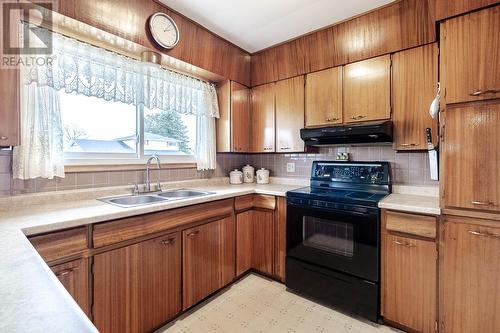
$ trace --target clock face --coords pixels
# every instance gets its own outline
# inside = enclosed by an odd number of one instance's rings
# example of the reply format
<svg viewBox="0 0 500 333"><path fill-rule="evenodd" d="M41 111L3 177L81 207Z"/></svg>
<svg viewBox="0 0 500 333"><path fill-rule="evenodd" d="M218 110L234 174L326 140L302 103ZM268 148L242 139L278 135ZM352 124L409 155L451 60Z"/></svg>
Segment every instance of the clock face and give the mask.
<svg viewBox="0 0 500 333"><path fill-rule="evenodd" d="M157 43L161 46L165 48L170 49L174 47L178 43L179 39L179 32L177 27L175 23L171 17L163 13L155 13L150 19L149 27L152 36Z"/></svg>

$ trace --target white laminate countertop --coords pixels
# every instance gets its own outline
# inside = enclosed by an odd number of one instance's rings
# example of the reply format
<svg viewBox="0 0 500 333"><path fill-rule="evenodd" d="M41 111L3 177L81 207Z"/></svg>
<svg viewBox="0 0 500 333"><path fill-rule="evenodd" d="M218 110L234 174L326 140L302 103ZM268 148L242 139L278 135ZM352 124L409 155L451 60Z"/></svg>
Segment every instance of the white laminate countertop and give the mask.
<svg viewBox="0 0 500 333"><path fill-rule="evenodd" d="M309 179L273 179L271 184L263 185L251 184L229 185L226 178L178 182L163 184L164 189L185 188L205 190L216 193L206 196L130 208L123 208L104 203L94 198L129 193L131 188L122 187L33 194L20 196L0 198L0 253L2 254L0 264L0 332L59 332L97 332L96 329L46 265L28 240L26 236L136 215L165 210L253 193L284 196L287 191L309 185Z"/></svg>
<svg viewBox="0 0 500 333"><path fill-rule="evenodd" d="M414 213L427 214L436 216L441 214L439 199L439 187L409 186L393 186L393 192L388 196L379 202L379 207L385 209Z"/></svg>

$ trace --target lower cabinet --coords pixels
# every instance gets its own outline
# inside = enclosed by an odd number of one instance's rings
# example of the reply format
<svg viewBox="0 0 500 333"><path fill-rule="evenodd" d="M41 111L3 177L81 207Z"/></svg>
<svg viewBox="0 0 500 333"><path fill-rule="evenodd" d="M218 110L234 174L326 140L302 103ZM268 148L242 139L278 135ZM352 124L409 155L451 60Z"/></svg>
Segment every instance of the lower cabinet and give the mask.
<svg viewBox="0 0 500 333"><path fill-rule="evenodd" d="M85 313L86 315L90 317L90 306L89 283L88 285L89 278L88 259L84 258L57 265L51 266L51 269L62 284Z"/></svg>
<svg viewBox="0 0 500 333"><path fill-rule="evenodd" d="M181 244L180 233L174 233L107 252L95 255L93 272L94 276L93 294L94 298L93 311L94 323L101 333L112 332L128 333L143 332L148 332L160 326L181 311Z"/></svg>
<svg viewBox="0 0 500 333"><path fill-rule="evenodd" d="M252 209L236 215L237 225L236 274L240 275L252 268L262 273L269 275L274 275L274 239L275 235L274 222L274 211L269 211Z"/></svg>
<svg viewBox="0 0 500 333"><path fill-rule="evenodd" d="M500 332L500 262L499 258L500 252L500 230L499 221L453 217L449 216L446 220L443 232L442 246L440 250L440 273L441 279L440 310L441 332L466 333Z"/></svg>
<svg viewBox="0 0 500 333"><path fill-rule="evenodd" d="M235 277L234 256L235 251L234 224L233 216L182 231L183 243L183 309L187 309L198 302L232 281Z"/></svg>
<svg viewBox="0 0 500 333"><path fill-rule="evenodd" d="M382 239L381 308L382 315L385 320L416 332L427 333L435 333L437 328L438 266L437 262L438 256L436 239L437 217L389 211L383 210L382 215Z"/></svg>

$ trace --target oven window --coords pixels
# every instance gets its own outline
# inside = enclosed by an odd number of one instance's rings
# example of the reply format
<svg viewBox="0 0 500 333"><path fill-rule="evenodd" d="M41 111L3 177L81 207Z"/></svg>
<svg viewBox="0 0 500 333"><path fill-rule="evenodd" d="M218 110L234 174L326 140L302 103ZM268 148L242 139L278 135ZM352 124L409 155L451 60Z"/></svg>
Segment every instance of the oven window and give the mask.
<svg viewBox="0 0 500 333"><path fill-rule="evenodd" d="M340 222L307 216L303 216L303 245L307 247L318 249L346 257L353 257L354 253L354 246L353 225L348 223Z"/></svg>

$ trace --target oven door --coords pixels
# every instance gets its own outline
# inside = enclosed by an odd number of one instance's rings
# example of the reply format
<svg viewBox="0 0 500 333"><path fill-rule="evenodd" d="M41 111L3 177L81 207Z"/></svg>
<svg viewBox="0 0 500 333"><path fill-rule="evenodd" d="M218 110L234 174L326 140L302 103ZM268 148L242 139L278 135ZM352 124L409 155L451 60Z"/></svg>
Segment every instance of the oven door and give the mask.
<svg viewBox="0 0 500 333"><path fill-rule="evenodd" d="M339 209L332 209L321 207L294 204L289 201L287 208L287 256L299 260L356 276L370 281L377 282L379 278L379 210L375 208L357 209L346 205Z"/></svg>

